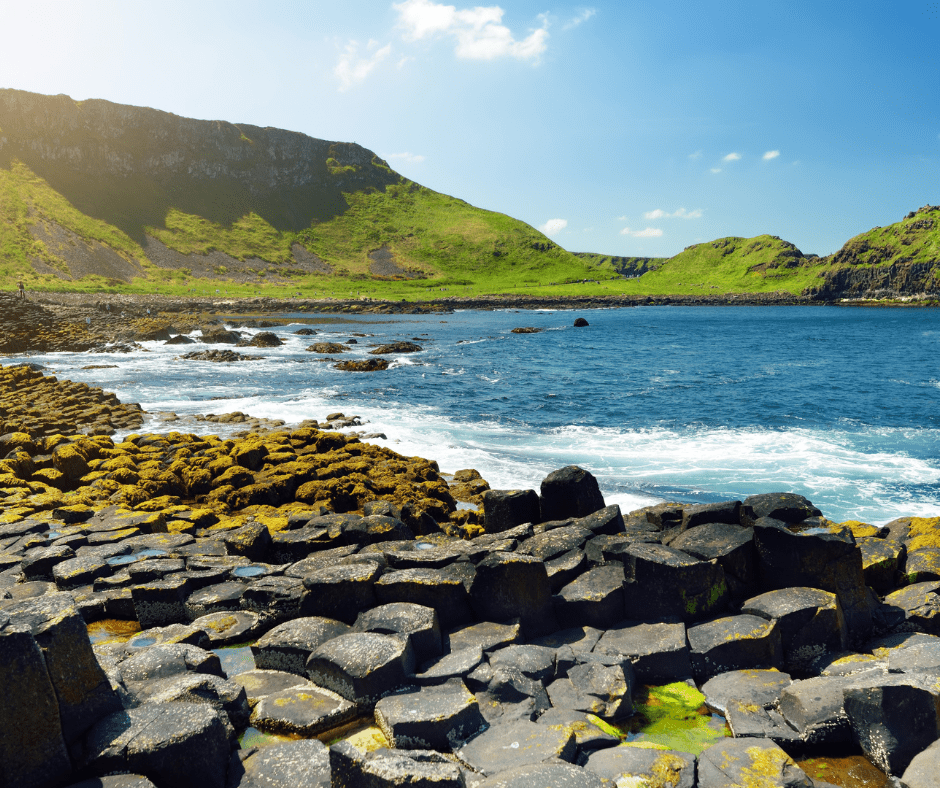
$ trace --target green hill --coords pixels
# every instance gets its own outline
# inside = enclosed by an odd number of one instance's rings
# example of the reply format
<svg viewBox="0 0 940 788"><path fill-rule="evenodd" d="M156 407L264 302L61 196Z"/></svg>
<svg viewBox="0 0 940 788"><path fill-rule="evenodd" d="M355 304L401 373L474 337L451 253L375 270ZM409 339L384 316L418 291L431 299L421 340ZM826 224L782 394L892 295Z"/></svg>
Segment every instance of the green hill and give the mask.
<svg viewBox="0 0 940 788"><path fill-rule="evenodd" d="M23 279L30 289L94 289L109 287L132 291L177 291L222 286L235 292L280 286L281 291L366 289L377 294L404 288L418 294L429 287L470 286L489 291L542 283L615 276L612 266L587 264L524 223L435 192L403 178L375 154L355 144L320 140L278 129L187 119L156 110L0 89L0 280L7 282Z"/></svg>

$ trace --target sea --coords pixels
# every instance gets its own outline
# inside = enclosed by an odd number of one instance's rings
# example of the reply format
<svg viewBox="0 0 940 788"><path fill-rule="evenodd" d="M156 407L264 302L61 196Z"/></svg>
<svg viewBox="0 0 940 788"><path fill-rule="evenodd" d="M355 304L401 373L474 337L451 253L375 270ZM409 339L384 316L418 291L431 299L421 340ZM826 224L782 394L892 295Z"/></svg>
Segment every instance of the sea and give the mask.
<svg viewBox="0 0 940 788"><path fill-rule="evenodd" d="M386 435L369 439L402 454L436 460L444 473L473 467L496 489L535 488L550 471L574 463L596 475L606 501L629 511L664 500L702 504L780 490L805 495L829 518L882 524L900 516L940 516L940 311L921 308L652 306L601 310L467 311L428 315L331 315L282 314L292 322L278 327L242 329L247 337L262 330L275 332L285 343L278 348L238 348L264 360L220 363L179 359L183 353L208 346L143 342L143 350L127 353L55 353L6 358L4 364L26 361L42 365L48 373L105 388L153 413L173 412L184 418L174 423L150 416L142 431L227 434L243 427L188 420L186 415L236 412L293 423L337 413L360 417L364 425L353 430ZM367 373L341 372L306 348L313 342L344 342L355 340L338 359L364 359L376 345L398 341L417 342L422 351L397 355L387 371ZM294 333L305 326L317 330L315 337ZM519 327L539 328L538 333L512 333ZM577 316L587 319L588 327L573 327Z"/></svg>

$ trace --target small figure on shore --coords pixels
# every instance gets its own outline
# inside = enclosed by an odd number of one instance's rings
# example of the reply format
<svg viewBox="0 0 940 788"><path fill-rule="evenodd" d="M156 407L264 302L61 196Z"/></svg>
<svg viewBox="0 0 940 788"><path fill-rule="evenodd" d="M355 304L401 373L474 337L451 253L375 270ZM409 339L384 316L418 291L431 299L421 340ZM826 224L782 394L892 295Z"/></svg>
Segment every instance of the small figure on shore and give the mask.
<svg viewBox="0 0 940 788"><path fill-rule="evenodd" d="M24 285L22 281L19 281L18 284L19 297L25 300L25 289Z"/></svg>

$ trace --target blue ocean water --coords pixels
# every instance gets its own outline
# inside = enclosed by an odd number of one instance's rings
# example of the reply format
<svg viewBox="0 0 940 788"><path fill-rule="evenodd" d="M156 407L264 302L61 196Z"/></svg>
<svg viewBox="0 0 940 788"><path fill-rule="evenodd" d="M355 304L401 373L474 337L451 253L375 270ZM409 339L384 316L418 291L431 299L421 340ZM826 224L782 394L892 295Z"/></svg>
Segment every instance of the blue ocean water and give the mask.
<svg viewBox="0 0 940 788"><path fill-rule="evenodd" d="M179 414L240 412L293 422L337 411L369 419L368 431L385 432L388 446L403 454L436 458L445 472L474 467L496 488L534 487L551 470L574 462L597 475L606 498L628 510L660 500L707 502L771 491L793 491L808 496L829 518L884 522L901 515L940 515L940 312L925 309L824 307L645 307L590 311L467 311L444 315L337 317L341 322L315 326L317 337L296 336L300 323L273 329L287 344L279 348L241 351L266 356L262 361L228 364L175 360L192 347L145 343L147 351L128 354L53 354L29 357L61 376L102 386L150 411L173 411ZM398 358L387 372L341 373L304 350L313 341L342 341L357 338L344 358L365 358L372 345L405 339L419 342L424 351ZM155 422L146 429L218 432L221 425L185 426ZM512 327L542 327L541 334L511 334ZM117 368L85 371L82 366L107 363ZM586 317L589 328L573 328L575 316Z"/></svg>

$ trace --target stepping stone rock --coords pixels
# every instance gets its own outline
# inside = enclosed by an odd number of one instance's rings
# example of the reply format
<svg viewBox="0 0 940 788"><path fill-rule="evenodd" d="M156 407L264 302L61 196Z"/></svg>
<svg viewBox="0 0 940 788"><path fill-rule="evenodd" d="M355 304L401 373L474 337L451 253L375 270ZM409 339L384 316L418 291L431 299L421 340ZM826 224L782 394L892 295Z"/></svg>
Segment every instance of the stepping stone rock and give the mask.
<svg viewBox="0 0 940 788"><path fill-rule="evenodd" d="M299 578L280 576L270 576L249 584L243 595L243 608L279 623L292 619L300 615L301 602L304 592L304 586Z"/></svg>
<svg viewBox="0 0 940 788"><path fill-rule="evenodd" d="M400 634L410 638L415 651L416 662L423 662L442 654L442 638L437 614L434 608L411 603L389 603L361 613L356 621L352 631L363 632L376 632L382 634Z"/></svg>
<svg viewBox="0 0 940 788"><path fill-rule="evenodd" d="M190 620L184 605L192 589L187 578L179 576L171 576L156 581L134 586L131 590L136 617L142 628L161 627Z"/></svg>
<svg viewBox="0 0 940 788"><path fill-rule="evenodd" d="M597 775L616 785L640 786L653 785L675 788L695 788L695 756L666 749L652 749L625 744L619 746L590 753L584 762L584 769Z"/></svg>
<svg viewBox="0 0 940 788"><path fill-rule="evenodd" d="M587 556L580 550L576 549L563 554L559 557L545 563L551 591L556 593L583 574L589 567Z"/></svg>
<svg viewBox="0 0 940 788"><path fill-rule="evenodd" d="M485 622L474 624L451 632L446 636L447 650L453 652L476 647L488 652L516 643L521 639L521 628L518 622L512 622L504 624Z"/></svg>
<svg viewBox="0 0 940 788"><path fill-rule="evenodd" d="M317 685L328 689L357 704L372 706L381 698L398 690L409 684L414 672L414 652L409 638L371 633L349 633L329 640L311 654L306 667L308 677Z"/></svg>
<svg viewBox="0 0 940 788"><path fill-rule="evenodd" d="M483 650L478 646L473 646L452 652L437 660L428 662L421 666L421 672L416 674L415 679L420 685L427 686L440 685L453 678L458 678L469 674L483 661Z"/></svg>
<svg viewBox="0 0 940 788"><path fill-rule="evenodd" d="M625 656L632 662L637 681L642 684L668 683L692 676L692 665L685 624L678 622L643 623L632 621L625 621L604 632L594 648L594 653Z"/></svg>
<svg viewBox="0 0 940 788"><path fill-rule="evenodd" d="M315 616L295 619L276 626L251 646L256 667L260 669L283 671L305 676L307 660L318 647L329 640L349 632L351 628L343 623L329 618Z"/></svg>
<svg viewBox="0 0 940 788"><path fill-rule="evenodd" d="M790 675L776 670L737 670L723 673L711 678L702 685L701 690L706 697L706 702L709 707L723 714L731 701L736 700L746 704L765 708L773 706L777 701L782 691L792 683Z"/></svg>
<svg viewBox="0 0 940 788"><path fill-rule="evenodd" d="M940 581L928 581L915 584L893 592L885 596L884 603L899 610L903 614L906 627L919 629L929 634L940 635Z"/></svg>
<svg viewBox="0 0 940 788"><path fill-rule="evenodd" d="M243 582L235 581L225 581L200 588L189 595L184 604L185 612L188 620L192 621L208 614L221 612L226 613L239 610L242 604L242 599L246 586Z"/></svg>
<svg viewBox="0 0 940 788"><path fill-rule="evenodd" d="M572 550L582 547L587 540L593 536L591 531L576 525L552 529L536 535L526 540L519 546L518 551L536 557L543 561L550 561Z"/></svg>
<svg viewBox="0 0 940 788"><path fill-rule="evenodd" d="M624 569L622 564L613 563L589 570L563 588L553 599L554 611L561 627L570 627L585 625L605 629L624 618Z"/></svg>
<svg viewBox="0 0 940 788"><path fill-rule="evenodd" d="M355 718L357 711L355 704L333 692L317 686L301 685L262 696L252 710L250 721L253 726L263 731L310 737L343 724Z"/></svg>
<svg viewBox="0 0 940 788"><path fill-rule="evenodd" d="M542 683L529 678L516 668L510 667L491 668L487 665L482 665L465 679L469 685L474 687L482 714L488 723L505 722L511 720L533 721L551 706L549 698Z"/></svg>
<svg viewBox="0 0 940 788"><path fill-rule="evenodd" d="M779 628L775 622L751 615L736 615L722 618L690 627L687 632L693 673L701 681L723 672L752 668L783 668L783 652Z"/></svg>
<svg viewBox="0 0 940 788"><path fill-rule="evenodd" d="M227 788L327 788L331 788L329 750L320 740L309 739L266 746L258 749L247 757L232 764L229 769Z"/></svg>
<svg viewBox="0 0 940 788"><path fill-rule="evenodd" d="M606 666L596 662L588 662L569 669L567 677L552 682L546 689L554 707L594 714L606 720L617 720L633 714L632 695L634 681L633 672L628 661L626 672L622 665Z"/></svg>
<svg viewBox="0 0 940 788"><path fill-rule="evenodd" d="M608 784L589 771L564 763L545 763L509 769L474 785L474 788L607 788Z"/></svg>
<svg viewBox="0 0 940 788"><path fill-rule="evenodd" d="M142 702L153 703L181 702L196 703L206 703L221 714L227 715L234 729L242 729L248 725L250 710L245 691L242 685L210 674L188 672L185 674L145 685L145 693L137 693L137 699Z"/></svg>
<svg viewBox="0 0 940 788"><path fill-rule="evenodd" d="M334 619L352 625L359 613L375 606L376 600L373 586L381 574L381 569L377 563L366 561L363 562L324 568L311 573L303 578L304 592L301 602L300 611L302 616L317 616Z"/></svg>
<svg viewBox="0 0 940 788"><path fill-rule="evenodd" d="M450 629L475 620L466 586L459 577L445 570L429 568L415 568L386 572L375 584L375 595L377 602L383 605L396 603L417 605L432 608L436 611L441 626Z"/></svg>
<svg viewBox="0 0 940 788"><path fill-rule="evenodd" d="M512 721L493 725L461 748L457 753L458 757L476 771L488 777L515 767L538 764L551 759L558 759L572 763L576 753L576 737L572 731L563 727L546 726L526 721Z"/></svg>
<svg viewBox="0 0 940 788"><path fill-rule="evenodd" d="M567 709L553 708L546 710L536 721L539 724L556 726L561 725L570 728L575 734L578 753L588 753L620 744L620 738L601 729L592 719L593 715Z"/></svg>
<svg viewBox="0 0 940 788"><path fill-rule="evenodd" d="M804 672L808 670L813 660L829 652L844 650L846 645L846 629L840 603L835 594L811 588L794 587L765 593L745 601L740 612L777 622L783 645L785 668L792 672Z"/></svg>
<svg viewBox="0 0 940 788"><path fill-rule="evenodd" d="M542 521L560 520L571 517L584 517L606 507L596 479L592 474L576 465L570 465L552 472L541 481L539 502Z"/></svg>
<svg viewBox="0 0 940 788"><path fill-rule="evenodd" d="M228 731L218 713L206 704L182 703L146 704L140 707L108 715L93 726L85 736L83 765L90 773L100 775L115 771L125 771L144 775L158 785L170 785L180 788L224 788L230 750Z"/></svg>
<svg viewBox="0 0 940 788"><path fill-rule="evenodd" d="M234 683L244 687L250 710L254 708L263 697L277 693L287 689L298 687L315 687L309 680L291 673L269 670L260 670L256 669L240 673L229 679Z"/></svg>
<svg viewBox="0 0 940 788"><path fill-rule="evenodd" d="M341 742L330 747L329 753L331 776L331 788L465 788L465 780L459 767L445 758L442 754L431 751L400 751L382 750L364 755L348 742Z"/></svg>
<svg viewBox="0 0 940 788"><path fill-rule="evenodd" d="M247 611L237 611L210 613L193 621L193 626L205 632L212 647L217 647L235 643L245 642L253 638L260 628L260 619L257 614Z"/></svg>
<svg viewBox="0 0 940 788"><path fill-rule="evenodd" d="M544 563L534 557L515 553L494 553L477 564L476 573L470 588L470 602L478 617L483 621L503 621L513 618L519 619L526 637L536 637L556 630L555 615L552 607L550 587Z"/></svg>
<svg viewBox="0 0 940 788"><path fill-rule="evenodd" d="M487 724L480 712L476 697L466 687L463 682L458 679L436 687L426 687L417 691L388 696L378 701L375 708L375 718L378 725L393 747L401 749L431 749L441 751L453 751L486 728Z"/></svg>
<svg viewBox="0 0 940 788"><path fill-rule="evenodd" d="M751 496L745 499L743 503L745 510L750 509L749 516L755 520L761 518L773 518L788 524L800 523L809 518L821 516L821 511L817 508L806 498L792 493L767 493Z"/></svg>
<svg viewBox="0 0 940 788"><path fill-rule="evenodd" d="M489 656L489 663L494 670L503 667L509 667L517 669L526 676L537 681L544 682L552 680L555 675L555 654L554 650L545 646L531 645L510 645L491 652Z"/></svg>
<svg viewBox="0 0 940 788"><path fill-rule="evenodd" d="M733 788L737 786L759 786L763 788L814 788L813 780L800 769L792 758L777 745L771 742L745 738L741 739L725 739L702 752L698 761L698 788Z"/></svg>
<svg viewBox="0 0 940 788"><path fill-rule="evenodd" d="M759 705L746 703L739 700L729 700L726 705L725 718L735 738L750 738L767 739L781 746L792 746L801 744L800 735L788 725L781 714L773 709L766 709Z"/></svg>

